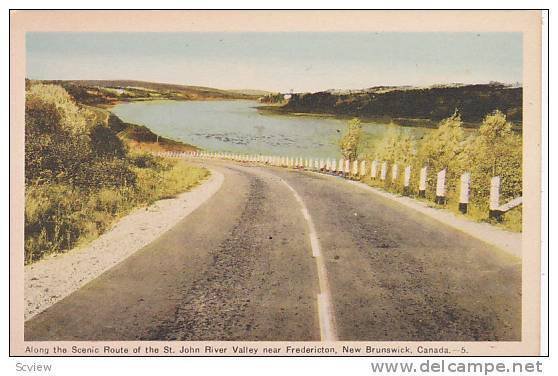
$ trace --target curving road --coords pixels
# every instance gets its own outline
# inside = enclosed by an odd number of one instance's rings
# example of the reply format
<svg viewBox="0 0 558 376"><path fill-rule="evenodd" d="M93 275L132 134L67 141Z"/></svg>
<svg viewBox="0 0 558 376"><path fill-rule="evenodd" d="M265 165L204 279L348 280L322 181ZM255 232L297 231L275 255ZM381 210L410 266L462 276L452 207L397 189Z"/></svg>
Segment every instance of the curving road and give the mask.
<svg viewBox="0 0 558 376"><path fill-rule="evenodd" d="M521 336L521 261L483 242L401 205L338 179L317 174L206 161L206 166L224 173L225 181L219 191L195 211L158 239L83 287L25 323L25 340L324 340L419 340L462 341L519 340Z"/></svg>

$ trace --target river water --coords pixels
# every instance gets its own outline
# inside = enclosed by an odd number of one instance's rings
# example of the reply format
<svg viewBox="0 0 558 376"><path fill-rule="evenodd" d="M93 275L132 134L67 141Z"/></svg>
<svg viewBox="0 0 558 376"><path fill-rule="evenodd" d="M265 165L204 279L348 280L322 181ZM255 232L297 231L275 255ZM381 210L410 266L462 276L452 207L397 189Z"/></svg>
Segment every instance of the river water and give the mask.
<svg viewBox="0 0 558 376"><path fill-rule="evenodd" d="M230 101L168 101L159 101L124 103L114 106L111 111L126 122L147 126L154 132L162 136L195 145L209 151L216 151L293 156L334 157L340 157L338 142L345 129L347 120L342 120L330 117L320 117L293 115L271 115L257 110L258 102L242 100ZM392 124L372 123L363 123L363 130L370 135L370 139L380 139L389 130L400 126ZM419 136L429 131L425 128L409 127L401 127L406 132Z"/></svg>

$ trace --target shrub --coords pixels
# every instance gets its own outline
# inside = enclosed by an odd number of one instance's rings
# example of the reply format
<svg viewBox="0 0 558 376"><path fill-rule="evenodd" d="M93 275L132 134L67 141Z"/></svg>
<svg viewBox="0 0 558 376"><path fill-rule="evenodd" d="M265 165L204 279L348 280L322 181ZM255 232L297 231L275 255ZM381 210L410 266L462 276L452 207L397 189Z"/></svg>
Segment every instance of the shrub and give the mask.
<svg viewBox="0 0 558 376"><path fill-rule="evenodd" d="M130 169L130 165L128 161L124 159L118 159L102 159L93 161L91 164L84 166L81 172L76 177L75 183L80 186L92 189L96 189L108 187L117 187L134 186L136 183L136 174Z"/></svg>
<svg viewBox="0 0 558 376"><path fill-rule="evenodd" d="M207 174L206 170L189 166L184 163L134 152L128 156L126 147L116 135L120 124L115 117L109 117L110 127L95 123L98 119L93 112L81 109L62 88L53 85L30 84L26 102L25 155L25 263L36 261L46 254L69 249L84 241L92 239L107 229L114 220L135 207L148 204L163 197L170 197L194 185ZM142 128L138 128L142 134L148 134Z"/></svg>
<svg viewBox="0 0 558 376"><path fill-rule="evenodd" d="M161 159L155 157L151 154L143 152L131 152L128 156L131 164L136 167L143 168L149 168L158 170L162 168Z"/></svg>
<svg viewBox="0 0 558 376"><path fill-rule="evenodd" d="M428 167L427 184L430 188L436 186L437 173L446 168L446 189L449 191L455 190L457 180L463 172L462 163L464 143L465 142L461 119L457 113L450 117L441 121L437 129L427 134L419 143L413 170L418 172L423 167Z"/></svg>
<svg viewBox="0 0 558 376"><path fill-rule="evenodd" d="M501 176L500 196L503 201L507 201L522 195L522 141L521 136L513 132L512 127L503 113L497 111L492 114L486 116L476 136L465 148L465 157L463 161L463 168L471 173L471 198L474 203L484 209L488 209L488 200L490 189L490 179L494 176Z"/></svg>
<svg viewBox="0 0 558 376"><path fill-rule="evenodd" d="M109 128L102 125L97 125L90 131L91 146L93 151L97 157L123 158L126 154L126 148L123 142L117 137L116 132Z"/></svg>
<svg viewBox="0 0 558 376"><path fill-rule="evenodd" d="M39 259L45 254L57 250L69 249L82 234L83 218L80 214L83 203L81 194L70 187L62 185L42 185L27 187L25 197L25 260L29 262Z"/></svg>
<svg viewBox="0 0 558 376"><path fill-rule="evenodd" d="M373 145L371 150L365 151L365 156L373 158L380 162L387 161L390 167L395 163L400 164L400 173L402 177L404 165L411 165L411 194L418 192L419 172L422 167L428 166L427 197L433 198L438 172L446 168L446 197L453 210L457 209L461 173L467 172L471 173L470 190L469 215L476 219L487 220L491 177L501 176L500 198L502 204L522 195L522 139L520 134L515 133L503 113L496 111L486 117L476 133L465 139L461 125L461 120L457 114L440 122L439 128L419 140L406 136L401 130L388 132L383 139ZM504 216L503 225L512 230L520 231L522 218L521 207L517 207ZM368 184L394 191L400 191L401 179L394 186L389 178L383 183L366 178Z"/></svg>
<svg viewBox="0 0 558 376"><path fill-rule="evenodd" d="M65 130L75 134L80 134L87 133L89 127L88 120L95 116L91 112L84 108L79 107L65 89L57 85L33 84L30 87L26 94L27 101L31 98L38 98L45 103L54 105L60 116L60 126Z"/></svg>
<svg viewBox="0 0 558 376"><path fill-rule="evenodd" d="M25 169L26 183L35 182L52 183L71 182L77 172L92 159L90 141L89 135L71 132L68 128L63 126L64 121L63 115L52 98L39 96L40 91L27 96L26 104L25 151Z"/></svg>
<svg viewBox="0 0 558 376"><path fill-rule="evenodd" d="M362 126L360 120L355 118L347 123L347 129L340 141L340 145L341 151L345 159L355 160L358 156L358 148L361 136L362 130Z"/></svg>

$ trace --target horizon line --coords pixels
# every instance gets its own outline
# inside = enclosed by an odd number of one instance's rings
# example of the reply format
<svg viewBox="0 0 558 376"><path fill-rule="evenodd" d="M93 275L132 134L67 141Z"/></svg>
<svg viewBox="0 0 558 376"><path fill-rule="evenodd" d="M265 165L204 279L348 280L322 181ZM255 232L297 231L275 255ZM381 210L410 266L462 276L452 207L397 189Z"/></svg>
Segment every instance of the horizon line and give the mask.
<svg viewBox="0 0 558 376"><path fill-rule="evenodd" d="M229 91L236 91L247 90L260 91L272 93L290 94L311 93L325 92L337 90L358 91L384 87L389 88L404 88L404 87L420 89L421 88L433 88L444 85L466 86L481 85L497 85L523 87L523 82L519 81L512 82L492 81L462 83L464 82L436 82L423 85L401 84L403 85L385 84L378 84L359 88L335 87L330 87L326 89L320 89L309 91L305 91L281 90L281 91L257 88L246 87L242 88L227 88L210 86L203 84L189 84L176 82L160 81L152 81L144 79L130 78L116 78L110 79L106 78L100 79L79 78L65 79L48 79L25 77L26 80L39 81L58 81L62 82L81 81L132 81L155 84L160 84L175 85L189 87L196 87Z"/></svg>

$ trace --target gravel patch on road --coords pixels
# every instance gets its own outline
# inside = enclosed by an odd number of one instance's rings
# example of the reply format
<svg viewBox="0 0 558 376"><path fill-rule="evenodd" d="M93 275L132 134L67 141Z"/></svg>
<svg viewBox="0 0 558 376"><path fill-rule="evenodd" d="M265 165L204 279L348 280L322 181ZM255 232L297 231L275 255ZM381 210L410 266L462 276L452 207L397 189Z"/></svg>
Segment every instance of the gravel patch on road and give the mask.
<svg viewBox="0 0 558 376"><path fill-rule="evenodd" d="M224 176L219 172L212 170L209 179L200 185L171 199L160 200L148 207L138 209L121 219L109 230L91 243L84 247L74 249L66 253L51 256L24 267L24 283L25 321L51 306L145 246L171 228L178 222L196 209L219 190L224 180Z"/></svg>

